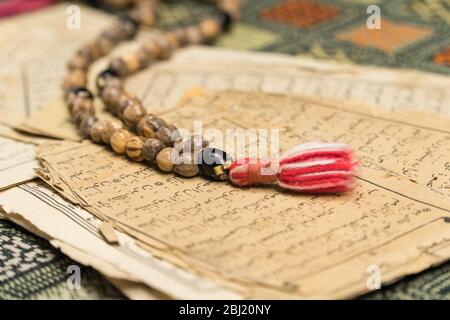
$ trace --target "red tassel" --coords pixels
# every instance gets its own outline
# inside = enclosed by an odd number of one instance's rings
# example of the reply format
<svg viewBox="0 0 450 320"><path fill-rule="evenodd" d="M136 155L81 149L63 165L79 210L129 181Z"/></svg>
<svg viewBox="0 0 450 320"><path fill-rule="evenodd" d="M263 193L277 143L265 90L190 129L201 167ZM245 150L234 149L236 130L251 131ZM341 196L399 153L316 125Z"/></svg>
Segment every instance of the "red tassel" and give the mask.
<svg viewBox="0 0 450 320"><path fill-rule="evenodd" d="M354 189L354 182L355 172L359 166L359 162L355 158L353 152L350 147L344 144L336 143L327 143L314 142L295 146L283 153L279 159L265 159L247 158L234 161L229 168L229 175L232 183L239 186L246 186L262 184L278 184L280 187L300 192L317 193L339 193L348 191Z"/></svg>

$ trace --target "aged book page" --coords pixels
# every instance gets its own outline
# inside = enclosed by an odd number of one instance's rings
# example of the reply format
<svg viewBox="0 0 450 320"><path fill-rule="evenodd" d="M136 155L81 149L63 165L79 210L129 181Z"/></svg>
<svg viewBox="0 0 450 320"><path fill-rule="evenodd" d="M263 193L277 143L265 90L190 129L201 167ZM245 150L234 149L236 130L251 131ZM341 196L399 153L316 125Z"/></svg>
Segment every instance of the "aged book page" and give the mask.
<svg viewBox="0 0 450 320"><path fill-rule="evenodd" d="M196 86L201 86L209 89L220 90L258 91L263 92L349 100L381 107L387 110L419 110L450 115L450 78L412 71L389 70L358 66L338 65L315 60L265 53L249 53L202 47L181 50L175 54L173 62L158 64L127 79L126 85L129 91L141 98L149 112L158 114L174 107L186 91ZM71 124L69 115L61 100L55 100L42 110L21 124L20 128L26 131L52 137L79 141L80 137L75 127ZM94 83L95 75L105 68L105 60L94 65L91 75L91 83ZM97 112L103 116L100 105Z"/></svg>
<svg viewBox="0 0 450 320"><path fill-rule="evenodd" d="M232 286L245 297L341 298L367 292L368 270L374 266L381 270L381 281L385 283L445 261L450 257L450 238L448 180L445 164L450 155L447 120L405 115L399 120L395 114L343 104L335 105L306 98L290 98L285 96L230 92L218 93L210 92L185 101L183 107L164 113L164 118L180 127L191 128L194 120L202 120L205 128L263 128L280 129L280 149L306 141L321 140L350 142L363 164L356 190L345 195L321 196L286 193L270 188L239 189L226 184L210 182L201 178L185 179L158 172L144 164L134 163L112 153L106 148L89 143L60 142L42 147L39 156L45 169L40 172L41 177L67 198L102 218L115 223L117 227L148 244L148 249L170 261L170 256L183 261L193 270ZM434 173L438 178L432 186L426 186ZM258 141L267 142L267 136L260 136ZM244 151L236 147L231 153ZM246 150L253 150L248 144Z"/></svg>
<svg viewBox="0 0 450 320"><path fill-rule="evenodd" d="M34 169L41 167L37 159L36 160L35 146L31 144L28 144L6 138L0 137L0 190L2 190L17 184L34 179L35 177Z"/></svg>
<svg viewBox="0 0 450 320"><path fill-rule="evenodd" d="M119 241L117 245L108 244L103 238L99 231L102 221L83 209L71 204L40 182L29 182L0 193L0 208L6 218L49 240L51 244L75 260L86 265L90 265L116 283L131 282L126 284L129 292L137 287L136 282L142 283L147 289L141 287L139 297L143 298L145 293L155 295L155 289L165 293L165 298L169 297L179 299L237 299L237 295L226 290L215 284L156 259L148 252L141 249L135 240L123 233L116 232Z"/></svg>
<svg viewBox="0 0 450 320"><path fill-rule="evenodd" d="M53 100L60 96L61 92L60 85L66 70L65 65L68 58L83 44L91 40L93 35L101 31L112 21L113 17L100 11L81 6L81 29L70 29L65 25L68 17L67 8L69 4L61 3L47 9L24 15L11 18L0 22L0 57L2 61L9 61L0 66L0 80L2 84L0 88L0 123L10 126L16 125Z"/></svg>

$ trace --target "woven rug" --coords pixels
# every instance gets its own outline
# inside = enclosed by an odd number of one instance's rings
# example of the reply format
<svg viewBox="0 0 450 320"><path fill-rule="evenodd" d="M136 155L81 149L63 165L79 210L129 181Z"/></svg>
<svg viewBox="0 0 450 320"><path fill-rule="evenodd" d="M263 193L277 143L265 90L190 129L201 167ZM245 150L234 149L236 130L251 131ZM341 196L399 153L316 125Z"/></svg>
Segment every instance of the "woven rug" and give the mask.
<svg viewBox="0 0 450 320"><path fill-rule="evenodd" d="M241 20L230 33L218 40L214 45L243 50L267 51L309 56L349 63L371 64L386 67L411 68L450 75L450 0L389 0L343 0L339 1L315 0L246 0L244 4ZM78 264L64 256L43 240L8 222L0 220L0 299L123 299L122 295L96 272L89 268L81 267L81 290L69 290L66 284L68 266ZM365 296L361 299L450 299L450 262L443 265L404 279ZM162 4L158 12L160 28L168 28L193 23L212 11L211 7L198 1L179 1ZM366 27L367 7L373 3L381 8L382 29L369 31Z"/></svg>

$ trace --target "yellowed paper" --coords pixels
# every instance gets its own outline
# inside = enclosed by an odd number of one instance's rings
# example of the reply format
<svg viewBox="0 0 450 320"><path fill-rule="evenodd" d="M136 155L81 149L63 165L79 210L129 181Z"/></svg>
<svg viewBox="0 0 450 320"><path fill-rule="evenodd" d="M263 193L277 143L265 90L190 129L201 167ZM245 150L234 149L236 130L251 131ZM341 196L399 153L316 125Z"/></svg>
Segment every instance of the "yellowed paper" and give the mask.
<svg viewBox="0 0 450 320"><path fill-rule="evenodd" d="M114 230L114 226L110 223L108 222L104 222L100 224L99 229L100 234L102 235L109 244L118 244L119 241L117 235Z"/></svg>
<svg viewBox="0 0 450 320"><path fill-rule="evenodd" d="M121 290L124 285L124 293L131 298L155 298L155 289L166 294L156 294L156 298L201 299L236 299L237 295L227 291L213 283L154 258L151 254L144 250L131 238L125 234L116 231L119 245L111 245L106 242L99 231L102 222L90 213L69 203L41 183L32 182L0 192L0 207L5 217L25 227L31 231L49 240L52 245L58 248L73 259L85 265L92 266L113 281Z"/></svg>
<svg viewBox="0 0 450 320"><path fill-rule="evenodd" d="M0 190L5 189L20 183L34 179L35 177L34 169L40 167L39 163L35 158L35 146L30 144L23 143L6 138L0 137Z"/></svg>
<svg viewBox="0 0 450 320"><path fill-rule="evenodd" d="M82 14L82 25L80 29L69 29L66 24L69 16L67 12L68 4L62 3L43 10L0 21L0 55L1 61L8 61L0 66L0 110L1 114L0 123L10 126L15 126L35 112L53 100L61 96L61 83L66 71L66 63L70 56L82 45L93 39L93 35L97 34L107 26L112 21L113 17L100 11L80 5Z"/></svg>
<svg viewBox="0 0 450 320"><path fill-rule="evenodd" d="M445 177L445 171L441 166L450 154L446 142L449 136L441 126L448 120L435 121L433 128L426 127L432 119L422 115L418 118L403 116L401 123L392 112L386 119L384 112L347 105L334 105L305 98L294 98L272 95L226 92L205 94L187 101L182 108L163 114L166 120L188 129L194 120L202 120L208 128L263 128L280 129L281 149L306 141L317 140L350 142L364 165L355 191L344 195L314 196L280 192L272 188L239 189L226 184L207 181L201 178L185 179L163 174L143 164L131 162L103 147L89 143L81 144L62 142L43 149L39 155L45 168L40 174L49 183L70 200L80 204L91 212L114 222L125 230L134 230L133 236L144 242L154 240L147 248L152 251L158 242L189 267L209 277L217 277L249 298L342 298L369 291L367 271L374 266L381 271L381 283L388 283L407 274L414 273L447 260L450 255L450 226L445 219L450 213L450 201L445 179L430 188L425 185L433 171Z"/></svg>
<svg viewBox="0 0 450 320"><path fill-rule="evenodd" d="M413 71L390 70L360 66L338 65L315 60L265 53L246 53L235 51L202 47L180 50L170 62L153 66L127 79L126 85L128 90L142 99L149 112L154 113L161 113L173 108L186 91L196 86L217 90L261 91L261 92L343 99L381 107L387 110L398 110L411 109L450 115L450 78ZM80 137L75 127L70 121L70 116L61 100L56 100L21 125L23 130L52 137L79 141ZM96 74L106 67L103 60L93 66L90 79L92 89ZM103 118L102 107L98 105L97 111Z"/></svg>

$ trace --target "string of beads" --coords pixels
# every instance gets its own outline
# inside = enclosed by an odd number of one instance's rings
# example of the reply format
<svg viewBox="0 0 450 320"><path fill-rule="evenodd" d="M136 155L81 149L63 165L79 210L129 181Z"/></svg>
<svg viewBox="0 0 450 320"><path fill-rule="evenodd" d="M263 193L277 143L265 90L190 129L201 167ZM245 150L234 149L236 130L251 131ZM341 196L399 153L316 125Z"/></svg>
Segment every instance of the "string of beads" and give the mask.
<svg viewBox="0 0 450 320"><path fill-rule="evenodd" d="M90 65L99 58L108 54L121 42L135 37L141 24L149 25L154 22L156 2L135 8L131 13L120 17L114 25L102 32L97 39L78 50L67 63L68 73L63 83L65 94L65 101L74 122L78 127L81 135L95 142L109 145L116 153L125 154L134 161L147 161L165 172L173 172L184 177L193 177L199 174L214 180L230 180L234 185L245 186L257 184L277 183L280 187L303 192L340 192L350 190L353 186L354 172L358 163L354 158L351 149L344 145L330 144L312 144L307 147L300 145L287 151L288 156L270 160L269 163L278 169L268 174L263 168L261 159L243 159L235 161L223 150L208 147L208 141L200 136L186 136L175 126L154 115L148 113L140 100L124 89L124 78L147 67L154 61L160 59L168 59L174 51L183 46L208 42L230 29L230 24L239 17L240 0L222 0L217 2L217 10L215 14L202 20L199 24L168 31L146 40L142 43L137 51L112 59L107 69L101 72L96 79L97 94L109 112L117 117L112 120L99 120L95 113L93 93L87 89L87 75Z"/></svg>

